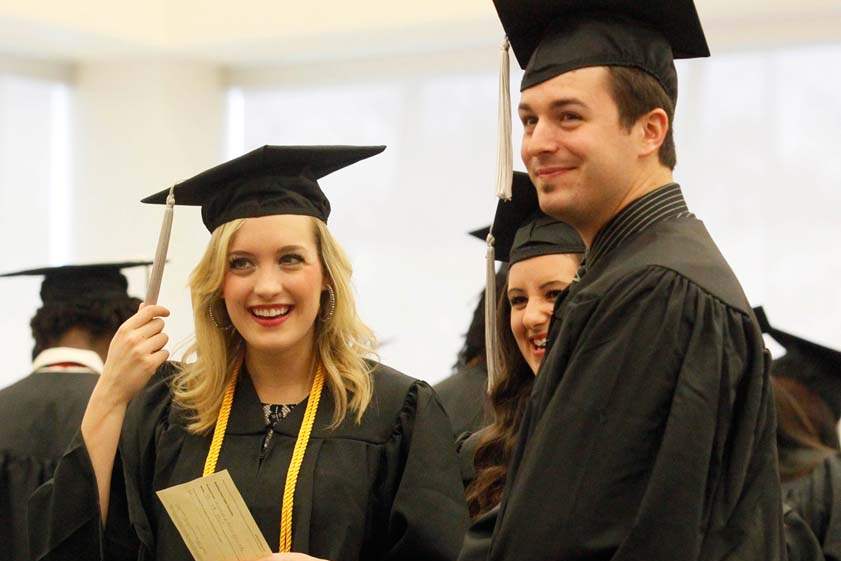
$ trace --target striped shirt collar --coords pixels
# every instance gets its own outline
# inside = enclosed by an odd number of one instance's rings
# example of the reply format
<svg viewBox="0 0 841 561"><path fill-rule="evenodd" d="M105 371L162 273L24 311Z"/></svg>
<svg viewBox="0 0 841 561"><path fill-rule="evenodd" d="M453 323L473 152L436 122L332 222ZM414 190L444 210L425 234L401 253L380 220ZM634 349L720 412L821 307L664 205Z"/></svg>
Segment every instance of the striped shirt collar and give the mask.
<svg viewBox="0 0 841 561"><path fill-rule="evenodd" d="M601 229L594 239L593 243L586 255L579 276L594 266L598 261L628 238L644 230L654 224L664 221L682 217L691 216L680 187L677 183L670 183L653 191L634 201L622 210Z"/></svg>

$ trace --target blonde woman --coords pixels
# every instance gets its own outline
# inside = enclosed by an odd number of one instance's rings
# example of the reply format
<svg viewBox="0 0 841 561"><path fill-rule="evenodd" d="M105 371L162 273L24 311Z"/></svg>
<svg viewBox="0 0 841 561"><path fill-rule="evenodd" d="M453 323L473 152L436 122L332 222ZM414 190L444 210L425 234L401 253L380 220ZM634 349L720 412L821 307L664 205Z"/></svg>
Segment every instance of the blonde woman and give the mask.
<svg viewBox="0 0 841 561"><path fill-rule="evenodd" d="M201 206L203 220L213 237L190 279L196 334L193 362L168 364L163 319L169 312L161 306L143 307L119 329L82 423L81 433L60 463L54 481L38 490L29 506L34 559L126 559L188 561L193 558L155 492L227 469L272 551L281 551L266 559L392 560L443 560L456 558L467 518L450 425L431 387L371 360L375 337L357 316L350 285L351 265L325 225L331 207L316 181L322 176L382 151L385 147L265 147L196 176L174 188L177 203ZM143 202L163 203L166 191Z"/></svg>

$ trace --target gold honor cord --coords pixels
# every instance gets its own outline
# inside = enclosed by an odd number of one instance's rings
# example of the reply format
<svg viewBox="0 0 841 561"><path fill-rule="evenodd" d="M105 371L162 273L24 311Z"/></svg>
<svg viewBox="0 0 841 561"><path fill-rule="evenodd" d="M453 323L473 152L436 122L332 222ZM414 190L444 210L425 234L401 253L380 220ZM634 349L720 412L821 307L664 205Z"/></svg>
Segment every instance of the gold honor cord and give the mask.
<svg viewBox="0 0 841 561"><path fill-rule="evenodd" d="M302 423L294 448L284 487L282 507L281 511L279 553L291 552L292 542L292 520L294 497L299 472L307 447L316 415L324 383L323 368L319 365L316 371ZM214 473L225 434L233 400L236 384L242 362L240 361L235 368L224 394L202 476L207 476Z"/></svg>

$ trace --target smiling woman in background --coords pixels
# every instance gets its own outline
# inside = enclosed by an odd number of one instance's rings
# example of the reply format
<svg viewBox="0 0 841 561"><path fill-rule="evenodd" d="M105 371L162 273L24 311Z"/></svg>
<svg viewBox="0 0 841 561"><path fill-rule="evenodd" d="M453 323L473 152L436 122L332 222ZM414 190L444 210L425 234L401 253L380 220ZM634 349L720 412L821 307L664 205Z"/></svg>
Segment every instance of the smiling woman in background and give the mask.
<svg viewBox="0 0 841 561"><path fill-rule="evenodd" d="M489 426L463 440L460 450L463 478L466 485L469 510L474 523L467 535L461 559L484 559L490 544L490 537L496 518L496 511L506 479L508 461L511 456L531 389L550 340L549 330L556 300L572 282L580 265L585 246L574 228L540 213L535 189L525 173L514 173L513 194L511 202L499 201L493 227L497 259L508 263L508 277L498 309L497 351L499 371L489 396L494 420Z"/></svg>
<svg viewBox="0 0 841 561"><path fill-rule="evenodd" d="M145 306L119 329L83 420L81 434L59 464L54 481L41 488L30 503L30 531L35 559L127 559L189 560L193 557L154 493L226 468L271 549L331 560L448 560L457 556L466 519L455 451L447 419L430 386L370 360L376 339L356 314L350 283L351 265L325 225L331 206L316 182L320 177L383 151L383 147L277 147L267 146L200 174L174 188L177 203L202 206L202 219L213 236L190 281L196 328L195 361L181 366L167 362L163 319L169 312L161 306ZM144 201L162 204L166 191ZM284 497L284 480L291 496Z"/></svg>

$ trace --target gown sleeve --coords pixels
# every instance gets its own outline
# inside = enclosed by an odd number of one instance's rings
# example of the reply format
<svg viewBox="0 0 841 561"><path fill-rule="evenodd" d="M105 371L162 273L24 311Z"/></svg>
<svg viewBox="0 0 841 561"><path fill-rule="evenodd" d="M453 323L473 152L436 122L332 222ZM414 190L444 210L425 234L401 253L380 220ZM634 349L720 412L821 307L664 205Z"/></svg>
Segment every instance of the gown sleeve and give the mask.
<svg viewBox="0 0 841 561"><path fill-rule="evenodd" d="M826 487L824 498L827 504L828 511L826 533L822 543L823 551L828 561L841 561L841 456L837 455L825 461L826 469L824 483Z"/></svg>
<svg viewBox="0 0 841 561"><path fill-rule="evenodd" d="M76 435L58 464L53 478L37 489L30 499L28 509L29 542L33 561L133 561L141 557L150 559L154 557L140 554L153 552L153 538L140 489L146 488L143 463L154 448L156 434L166 418L170 403L168 385L165 379L172 371L164 366L155 376L145 390L129 405L113 469L107 521L103 528L101 522L98 492L92 464L80 430Z"/></svg>
<svg viewBox="0 0 841 561"><path fill-rule="evenodd" d="M416 382L409 390L392 437L388 444L388 455L395 459L390 463L395 466L396 489L387 518L387 540L383 559L390 561L439 561L454 560L458 555L467 522L467 513L455 444L448 419L433 390L424 382Z"/></svg>
<svg viewBox="0 0 841 561"><path fill-rule="evenodd" d="M497 519L499 508L499 504L489 511L472 520L464 538L458 561L486 561L489 552L494 529Z"/></svg>
<svg viewBox="0 0 841 561"><path fill-rule="evenodd" d="M787 561L824 561L826 559L821 551L821 547L817 539L811 529L789 504L784 504L783 510L784 514L785 537L787 556Z"/></svg>
<svg viewBox="0 0 841 561"><path fill-rule="evenodd" d="M603 295L569 301L557 338L539 374L511 466L515 473L505 492L491 559L672 560L678 551L682 559L779 559L783 554L779 485L775 467L774 421L761 338L749 315L728 306L686 278L670 270L654 267L615 282Z"/></svg>
<svg viewBox="0 0 841 561"><path fill-rule="evenodd" d="M479 431L474 433L464 432L457 438L456 443L462 481L466 490L475 477L476 473L474 460L483 432Z"/></svg>

